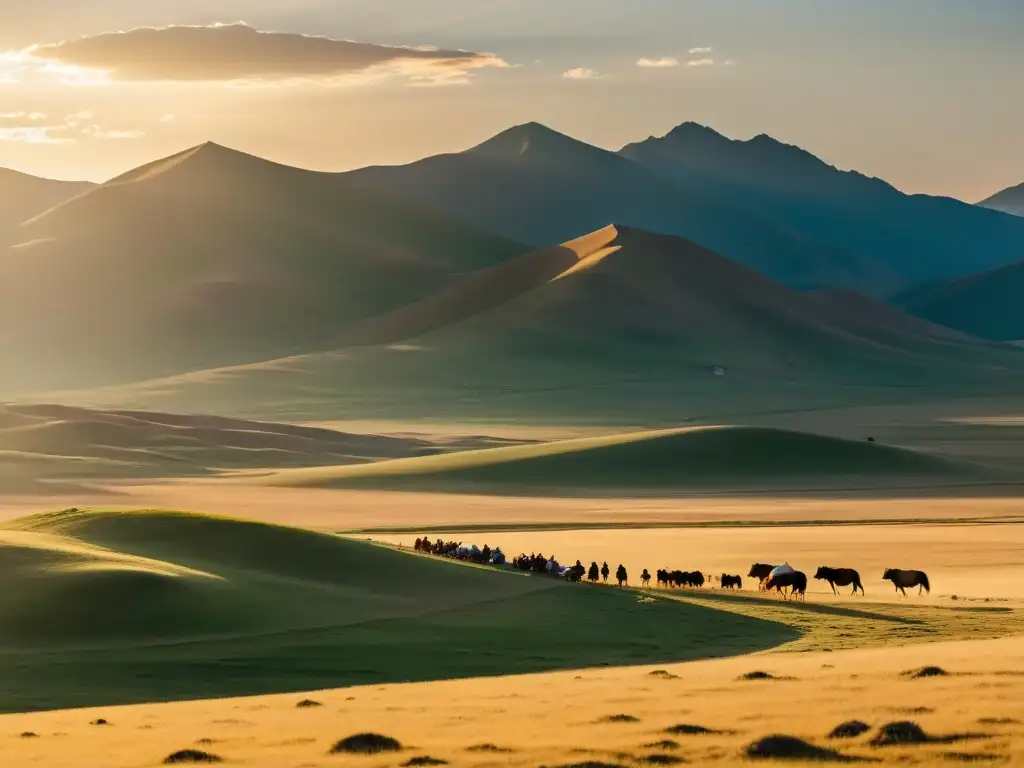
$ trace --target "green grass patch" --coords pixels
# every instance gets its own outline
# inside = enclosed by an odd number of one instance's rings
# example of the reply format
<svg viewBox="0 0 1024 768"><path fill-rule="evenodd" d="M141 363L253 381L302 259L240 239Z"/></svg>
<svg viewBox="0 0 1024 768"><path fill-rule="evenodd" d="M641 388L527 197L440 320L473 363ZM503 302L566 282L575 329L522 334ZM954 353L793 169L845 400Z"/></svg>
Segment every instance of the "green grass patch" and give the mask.
<svg viewBox="0 0 1024 768"><path fill-rule="evenodd" d="M0 529L0 671L5 682L0 695L0 712L296 691L352 685L511 674L608 665L657 663L749 652L794 640L798 631L773 621L667 600L640 603L635 592L578 585L415 555L334 536L269 525L178 513L67 512L26 518Z"/></svg>

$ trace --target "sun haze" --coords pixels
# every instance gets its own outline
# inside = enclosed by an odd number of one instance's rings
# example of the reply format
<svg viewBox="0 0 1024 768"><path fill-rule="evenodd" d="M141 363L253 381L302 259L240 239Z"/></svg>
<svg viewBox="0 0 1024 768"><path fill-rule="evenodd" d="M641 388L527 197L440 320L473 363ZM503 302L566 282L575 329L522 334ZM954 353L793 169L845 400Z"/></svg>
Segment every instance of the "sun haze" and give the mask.
<svg viewBox="0 0 1024 768"><path fill-rule="evenodd" d="M0 733L7 765L124 768L155 765L628 768L685 765L1024 763L1024 154L1021 149L1024 12L1014 3L685 0L221 0L0 0Z"/></svg>

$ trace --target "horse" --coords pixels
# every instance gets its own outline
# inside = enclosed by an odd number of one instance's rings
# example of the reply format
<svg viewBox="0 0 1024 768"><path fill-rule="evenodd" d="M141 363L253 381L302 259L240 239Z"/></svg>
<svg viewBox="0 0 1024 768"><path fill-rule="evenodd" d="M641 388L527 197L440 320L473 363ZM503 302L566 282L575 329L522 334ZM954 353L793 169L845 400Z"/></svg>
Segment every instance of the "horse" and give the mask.
<svg viewBox="0 0 1024 768"><path fill-rule="evenodd" d="M607 582L610 572L609 566L608 566L607 562L603 562L600 572L604 583L608 583Z"/></svg>
<svg viewBox="0 0 1024 768"><path fill-rule="evenodd" d="M587 577L589 582L596 583L599 579L600 572L597 563L593 560L588 571Z"/></svg>
<svg viewBox="0 0 1024 768"><path fill-rule="evenodd" d="M765 583L771 573L777 566L775 565L760 563L755 563L750 569L747 577L758 579L759 585L759 590L765 591Z"/></svg>
<svg viewBox="0 0 1024 768"><path fill-rule="evenodd" d="M787 599L790 598L782 591L786 587L791 587L791 595L795 595L800 594L805 600L807 585L807 577L803 572L797 571L792 571L775 575L767 581L765 589L769 591L774 588Z"/></svg>
<svg viewBox="0 0 1024 768"><path fill-rule="evenodd" d="M728 589L737 588L742 590L742 578L738 575L729 575L723 573L720 578L720 585L722 589Z"/></svg>
<svg viewBox="0 0 1024 768"><path fill-rule="evenodd" d="M862 595L865 594L858 572L854 569L842 568L833 568L822 566L818 568L814 578L817 580L824 580L828 582L832 588L834 594L838 594L836 586L844 587L853 584L853 594L856 595L859 588Z"/></svg>
<svg viewBox="0 0 1024 768"><path fill-rule="evenodd" d="M626 569L621 563L616 570L616 579L620 588L626 583L628 583L628 575Z"/></svg>
<svg viewBox="0 0 1024 768"><path fill-rule="evenodd" d="M565 569L562 573L563 577L568 581L575 583L579 583L582 579L587 570L585 568L578 560L575 565Z"/></svg>
<svg viewBox="0 0 1024 768"><path fill-rule="evenodd" d="M669 571L666 569L658 569L656 572L657 586L660 587L666 587L666 588L670 586L669 575Z"/></svg>
<svg viewBox="0 0 1024 768"><path fill-rule="evenodd" d="M645 567L641 575L641 584L643 588L649 588L651 579L651 575Z"/></svg>
<svg viewBox="0 0 1024 768"><path fill-rule="evenodd" d="M885 570L882 579L891 581L894 584L895 590L901 592L906 598L907 594L905 588L919 586L919 597L925 591L930 592L930 584L927 574L921 571L894 569L890 568Z"/></svg>

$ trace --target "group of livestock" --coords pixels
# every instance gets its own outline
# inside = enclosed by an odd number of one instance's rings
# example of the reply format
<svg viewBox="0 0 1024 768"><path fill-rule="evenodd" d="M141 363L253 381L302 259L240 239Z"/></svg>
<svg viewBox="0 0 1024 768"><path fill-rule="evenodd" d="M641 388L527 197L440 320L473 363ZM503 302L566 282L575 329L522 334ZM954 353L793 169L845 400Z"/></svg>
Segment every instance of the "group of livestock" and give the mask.
<svg viewBox="0 0 1024 768"><path fill-rule="evenodd" d="M585 577L590 583L607 582L612 572L606 561L600 567L595 560L587 569L578 559L573 566L562 566L554 556L548 557L535 553L528 555L524 553L512 558L511 566L519 571L560 577L579 584ZM787 563L780 565L756 563L749 569L748 578L757 580L760 592L769 592L774 590L786 598L805 599L808 582L807 574L797 570ZM505 554L497 547L492 550L486 543L483 547L438 539L432 543L426 536L415 540L415 551L474 563L504 566L508 564ZM657 569L656 574L656 586L666 588L676 587L701 588L708 582L714 584L716 576L707 577L700 571ZM822 566L817 569L814 578L828 583L834 594L839 594L837 587L852 586L854 595L865 592L858 572L850 568L835 568ZM906 596L906 588L919 587L919 594L930 590L928 575L921 571L893 569L885 569L882 580L891 581L897 591ZM722 589L744 589L742 576L723 573L717 580ZM628 572L620 563L615 572L615 580L619 587L628 586ZM650 587L651 575L646 567L640 577L641 587Z"/></svg>

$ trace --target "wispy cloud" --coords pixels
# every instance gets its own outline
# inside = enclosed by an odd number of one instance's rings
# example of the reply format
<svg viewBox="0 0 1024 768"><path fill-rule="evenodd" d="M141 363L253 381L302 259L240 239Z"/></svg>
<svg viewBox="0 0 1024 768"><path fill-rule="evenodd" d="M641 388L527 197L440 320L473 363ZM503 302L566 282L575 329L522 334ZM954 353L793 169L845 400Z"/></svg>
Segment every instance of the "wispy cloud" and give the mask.
<svg viewBox="0 0 1024 768"><path fill-rule="evenodd" d="M709 46L707 47L695 47L688 50L688 53L692 55L708 54L713 52L714 48Z"/></svg>
<svg viewBox="0 0 1024 768"><path fill-rule="evenodd" d="M97 124L94 113L90 111L82 111L68 115L62 119L52 120L45 114L37 112L19 112L0 114L0 142L31 144L69 144L83 139L116 140L136 139L146 135L143 130L109 129Z"/></svg>
<svg viewBox="0 0 1024 768"><path fill-rule="evenodd" d="M656 59L646 58L642 58L637 61L637 66L643 68L670 68L680 66L680 61L673 57L664 57Z"/></svg>
<svg viewBox="0 0 1024 768"><path fill-rule="evenodd" d="M687 61L686 64L687 67L698 67L711 66L715 64L714 59L705 57L705 58L696 59Z"/></svg>
<svg viewBox="0 0 1024 768"><path fill-rule="evenodd" d="M21 51L0 53L0 76L18 79L27 71L49 75L68 84L115 82L226 82L277 85L315 81L331 85L367 75L374 79L384 76L400 76L421 84L447 84L465 82L470 73L481 68L510 66L494 54L430 47L402 47L290 33L259 31L241 22L206 26L145 27L32 46Z"/></svg>
<svg viewBox="0 0 1024 768"><path fill-rule="evenodd" d="M576 80L595 80L606 79L608 76L590 68L580 67L565 71L562 75L563 79Z"/></svg>

